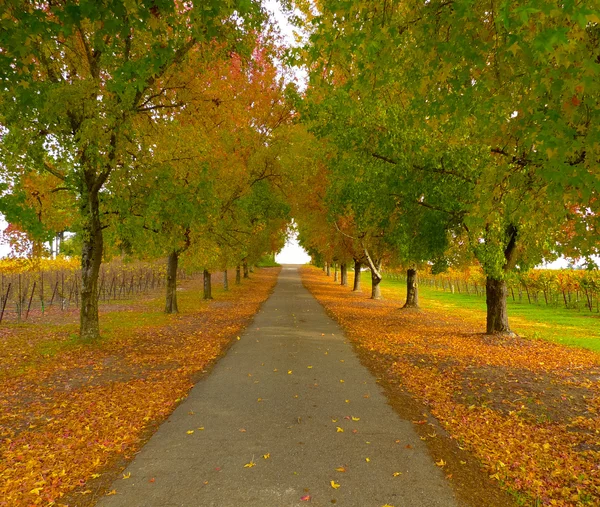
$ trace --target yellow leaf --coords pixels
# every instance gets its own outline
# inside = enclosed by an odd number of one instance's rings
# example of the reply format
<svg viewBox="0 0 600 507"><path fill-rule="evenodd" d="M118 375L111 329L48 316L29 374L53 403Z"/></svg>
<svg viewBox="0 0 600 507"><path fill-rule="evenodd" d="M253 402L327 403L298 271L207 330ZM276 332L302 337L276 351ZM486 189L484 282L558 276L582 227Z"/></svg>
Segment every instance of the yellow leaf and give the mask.
<svg viewBox="0 0 600 507"><path fill-rule="evenodd" d="M199 427L198 430L202 430L201 431L205 429L204 427Z"/></svg>
<svg viewBox="0 0 600 507"><path fill-rule="evenodd" d="M269 459L270 457L270 453L267 453L262 456L265 459Z"/></svg>
<svg viewBox="0 0 600 507"><path fill-rule="evenodd" d="M442 467L446 465L446 463L443 459L439 458L441 459L435 463L438 466Z"/></svg>
<svg viewBox="0 0 600 507"><path fill-rule="evenodd" d="M40 492L43 488L39 487L37 488L35 488L29 491L30 494L34 494L39 496Z"/></svg>
<svg viewBox="0 0 600 507"><path fill-rule="evenodd" d="M256 465L257 464L252 461L244 465L244 468L250 468L256 466Z"/></svg>
<svg viewBox="0 0 600 507"><path fill-rule="evenodd" d="M312 369L314 367L310 366L307 366L308 369Z"/></svg>
<svg viewBox="0 0 600 507"><path fill-rule="evenodd" d="M257 402L261 402L262 400L262 398L258 398L257 401Z"/></svg>
<svg viewBox="0 0 600 507"><path fill-rule="evenodd" d="M129 472L123 474L123 479L129 479L131 477L131 473Z"/></svg>
<svg viewBox="0 0 600 507"><path fill-rule="evenodd" d="M344 380L342 379L340 379L340 383L344 383Z"/></svg>
<svg viewBox="0 0 600 507"><path fill-rule="evenodd" d="M334 418L330 419L333 421L331 422L335 422L334 423L338 421L338 419L332 419Z"/></svg>
<svg viewBox="0 0 600 507"><path fill-rule="evenodd" d="M337 428L336 426L336 431L340 433L345 431L342 429L344 428L342 428L338 426Z"/></svg>
<svg viewBox="0 0 600 507"><path fill-rule="evenodd" d="M370 458L368 457L366 457L365 460L367 463L370 462Z"/></svg>
<svg viewBox="0 0 600 507"><path fill-rule="evenodd" d="M339 467L335 469L337 472L346 472L346 468L344 467Z"/></svg>
<svg viewBox="0 0 600 507"><path fill-rule="evenodd" d="M101 476L101 474L95 473L96 474L92 474L91 476L94 480L95 479Z"/></svg>
<svg viewBox="0 0 600 507"><path fill-rule="evenodd" d="M116 490L112 490L105 495L107 496L116 495Z"/></svg>
<svg viewBox="0 0 600 507"><path fill-rule="evenodd" d="M386 504L381 507L394 507L394 506L387 504Z"/></svg>
<svg viewBox="0 0 600 507"><path fill-rule="evenodd" d="M350 403L350 400L345 400L346 403Z"/></svg>
<svg viewBox="0 0 600 507"><path fill-rule="evenodd" d="M290 375L292 374L292 370L288 370L287 374L288 372L288 375Z"/></svg>
<svg viewBox="0 0 600 507"><path fill-rule="evenodd" d="M189 430L188 429L187 434L193 434L194 432L194 430Z"/></svg>
<svg viewBox="0 0 600 507"><path fill-rule="evenodd" d="M351 417L352 421L359 421L360 419L360 418L353 416Z"/></svg>
<svg viewBox="0 0 600 507"><path fill-rule="evenodd" d="M399 472L395 472L391 475L393 475L393 477L397 477L401 475L403 473Z"/></svg>
<svg viewBox="0 0 600 507"><path fill-rule="evenodd" d="M340 484L334 482L336 481L332 480L331 479L330 484L333 489L338 489L340 486Z"/></svg>

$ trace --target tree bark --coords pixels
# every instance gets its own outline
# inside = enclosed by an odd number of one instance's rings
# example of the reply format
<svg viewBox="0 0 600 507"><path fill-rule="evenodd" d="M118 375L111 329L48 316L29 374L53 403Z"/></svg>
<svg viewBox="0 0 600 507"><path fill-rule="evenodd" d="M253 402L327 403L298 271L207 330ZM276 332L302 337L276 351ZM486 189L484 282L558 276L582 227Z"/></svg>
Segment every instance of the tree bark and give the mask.
<svg viewBox="0 0 600 507"><path fill-rule="evenodd" d="M380 284L382 278L379 274L380 265L376 265L376 271L371 267L372 288L371 299L382 299L381 293Z"/></svg>
<svg viewBox="0 0 600 507"><path fill-rule="evenodd" d="M244 260L243 263L243 278L249 278L249 270L248 265L246 260Z"/></svg>
<svg viewBox="0 0 600 507"><path fill-rule="evenodd" d="M413 268L407 269L407 295L406 302L403 308L418 308L418 293L417 274L417 270Z"/></svg>
<svg viewBox="0 0 600 507"><path fill-rule="evenodd" d="M326 263L326 275L329 276L331 275L330 263Z"/></svg>
<svg viewBox="0 0 600 507"><path fill-rule="evenodd" d="M507 304L508 292L506 282L503 278L495 278L488 275L486 278L486 297L487 315L486 330L487 334L493 334L514 335L509 326L507 310ZM505 263L503 267L504 273L507 273L514 268L516 261L516 250L518 231L517 227L510 223L506 229L507 243L504 252Z"/></svg>
<svg viewBox="0 0 600 507"><path fill-rule="evenodd" d="M486 294L487 316L487 334L512 334L508 323L507 304L507 300L508 292L505 280L497 280L487 276L486 281Z"/></svg>
<svg viewBox="0 0 600 507"><path fill-rule="evenodd" d="M207 300L212 299L211 275L211 273L206 269L204 269L203 273L204 291L203 295L203 299Z"/></svg>
<svg viewBox="0 0 600 507"><path fill-rule="evenodd" d="M236 267L236 276L235 281L236 285L239 285L241 282L241 266L238 264Z"/></svg>
<svg viewBox="0 0 600 507"><path fill-rule="evenodd" d="M177 275L179 252L174 251L169 254L167 264L167 276L166 299L165 313L169 314L178 313L177 296L176 292L177 286Z"/></svg>
<svg viewBox="0 0 600 507"><path fill-rule="evenodd" d="M338 267L337 263L334 263L334 280L332 281L337 282L338 280Z"/></svg>
<svg viewBox="0 0 600 507"><path fill-rule="evenodd" d="M226 268L224 271L223 269L223 287L225 291L227 291L229 290L228 281L228 273Z"/></svg>
<svg viewBox="0 0 600 507"><path fill-rule="evenodd" d="M87 188L81 192L81 214L83 218L83 238L81 262L82 272L80 320L80 337L84 339L90 339L94 340L100 338L98 311L98 280L103 251L103 237L99 209L99 199L98 192L93 188L94 182L90 177L86 184Z"/></svg>
<svg viewBox="0 0 600 507"><path fill-rule="evenodd" d="M360 284L360 280L362 264L360 261L355 260L354 265L354 276L353 291L360 291L361 289Z"/></svg>
<svg viewBox="0 0 600 507"><path fill-rule="evenodd" d="M342 286L347 286L347 265L345 262L340 264L340 282Z"/></svg>

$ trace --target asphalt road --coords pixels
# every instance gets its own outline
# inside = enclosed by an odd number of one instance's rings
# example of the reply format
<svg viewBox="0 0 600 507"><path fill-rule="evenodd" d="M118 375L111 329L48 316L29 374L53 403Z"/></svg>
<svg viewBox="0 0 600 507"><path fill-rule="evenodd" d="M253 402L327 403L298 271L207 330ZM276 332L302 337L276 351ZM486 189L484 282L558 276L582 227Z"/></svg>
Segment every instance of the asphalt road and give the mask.
<svg viewBox="0 0 600 507"><path fill-rule="evenodd" d="M274 292L245 332L207 378L198 383L127 468L128 479L119 479L112 486L118 493L101 499L99 507L169 506L236 507L286 507L299 506L383 507L457 506L457 502L441 471L434 463L409 421L403 420L391 409L372 375L359 361L337 325L303 286L296 266L284 266Z"/></svg>

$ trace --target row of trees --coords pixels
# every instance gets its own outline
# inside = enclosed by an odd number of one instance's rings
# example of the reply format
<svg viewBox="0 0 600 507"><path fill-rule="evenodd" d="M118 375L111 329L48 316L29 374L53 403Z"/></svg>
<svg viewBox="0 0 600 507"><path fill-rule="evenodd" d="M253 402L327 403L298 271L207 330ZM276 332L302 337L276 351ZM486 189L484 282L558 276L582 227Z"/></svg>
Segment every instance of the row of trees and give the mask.
<svg viewBox="0 0 600 507"><path fill-rule="evenodd" d="M168 257L166 312L177 312L176 281L180 259L192 269L203 268L206 280L212 270L255 263L263 253L279 250L285 239L289 210L285 197L286 175L278 156L285 148L292 112L287 96L290 91L274 65L281 51L259 1L248 0L188 2L157 0L44 1L6 0L0 21L0 161L2 171L0 211L38 245L64 230L76 231L81 252L81 337L94 339L99 336L98 306L99 276L102 260L124 253L142 258Z"/></svg>
<svg viewBox="0 0 600 507"><path fill-rule="evenodd" d="M382 263L407 268L408 279L407 307L416 305L416 271L427 264L434 272L478 261L486 275L487 333L511 333L506 310L506 277L562 255L581 258L597 254L600 248L600 121L600 22L598 2L531 0L525 2L497 1L428 0L339 2L326 0L304 10L302 20L310 42L295 55L310 68L310 81L303 107L303 121L319 148L314 152L312 181L304 187L306 203L295 211L302 244L320 261L368 265L372 273L374 298L378 297Z"/></svg>

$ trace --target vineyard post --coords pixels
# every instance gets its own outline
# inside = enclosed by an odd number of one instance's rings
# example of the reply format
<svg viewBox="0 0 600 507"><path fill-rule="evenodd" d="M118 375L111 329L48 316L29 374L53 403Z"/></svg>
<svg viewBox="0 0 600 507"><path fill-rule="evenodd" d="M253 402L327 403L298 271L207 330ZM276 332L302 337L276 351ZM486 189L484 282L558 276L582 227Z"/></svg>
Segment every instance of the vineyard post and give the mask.
<svg viewBox="0 0 600 507"><path fill-rule="evenodd" d="M27 320L28 316L31 306L37 282L34 279L34 281L31 294L30 296L28 305L25 317L25 320Z"/></svg>
<svg viewBox="0 0 600 507"><path fill-rule="evenodd" d="M59 281L57 280L55 284L51 299L49 306L52 306L54 298L56 294L58 286Z"/></svg>
<svg viewBox="0 0 600 507"><path fill-rule="evenodd" d="M0 324L2 321L5 309L9 296L11 287L11 283L9 281L6 294L2 305L2 309L0 313Z"/></svg>
<svg viewBox="0 0 600 507"><path fill-rule="evenodd" d="M18 322L21 322L21 315L22 317L21 309L22 299L22 295L21 290L22 292L22 286L21 273L19 273L18 276L18 297L17 310L17 314Z"/></svg>
<svg viewBox="0 0 600 507"><path fill-rule="evenodd" d="M41 284L40 289L40 294L41 308L42 316L44 313L44 272L40 271Z"/></svg>

